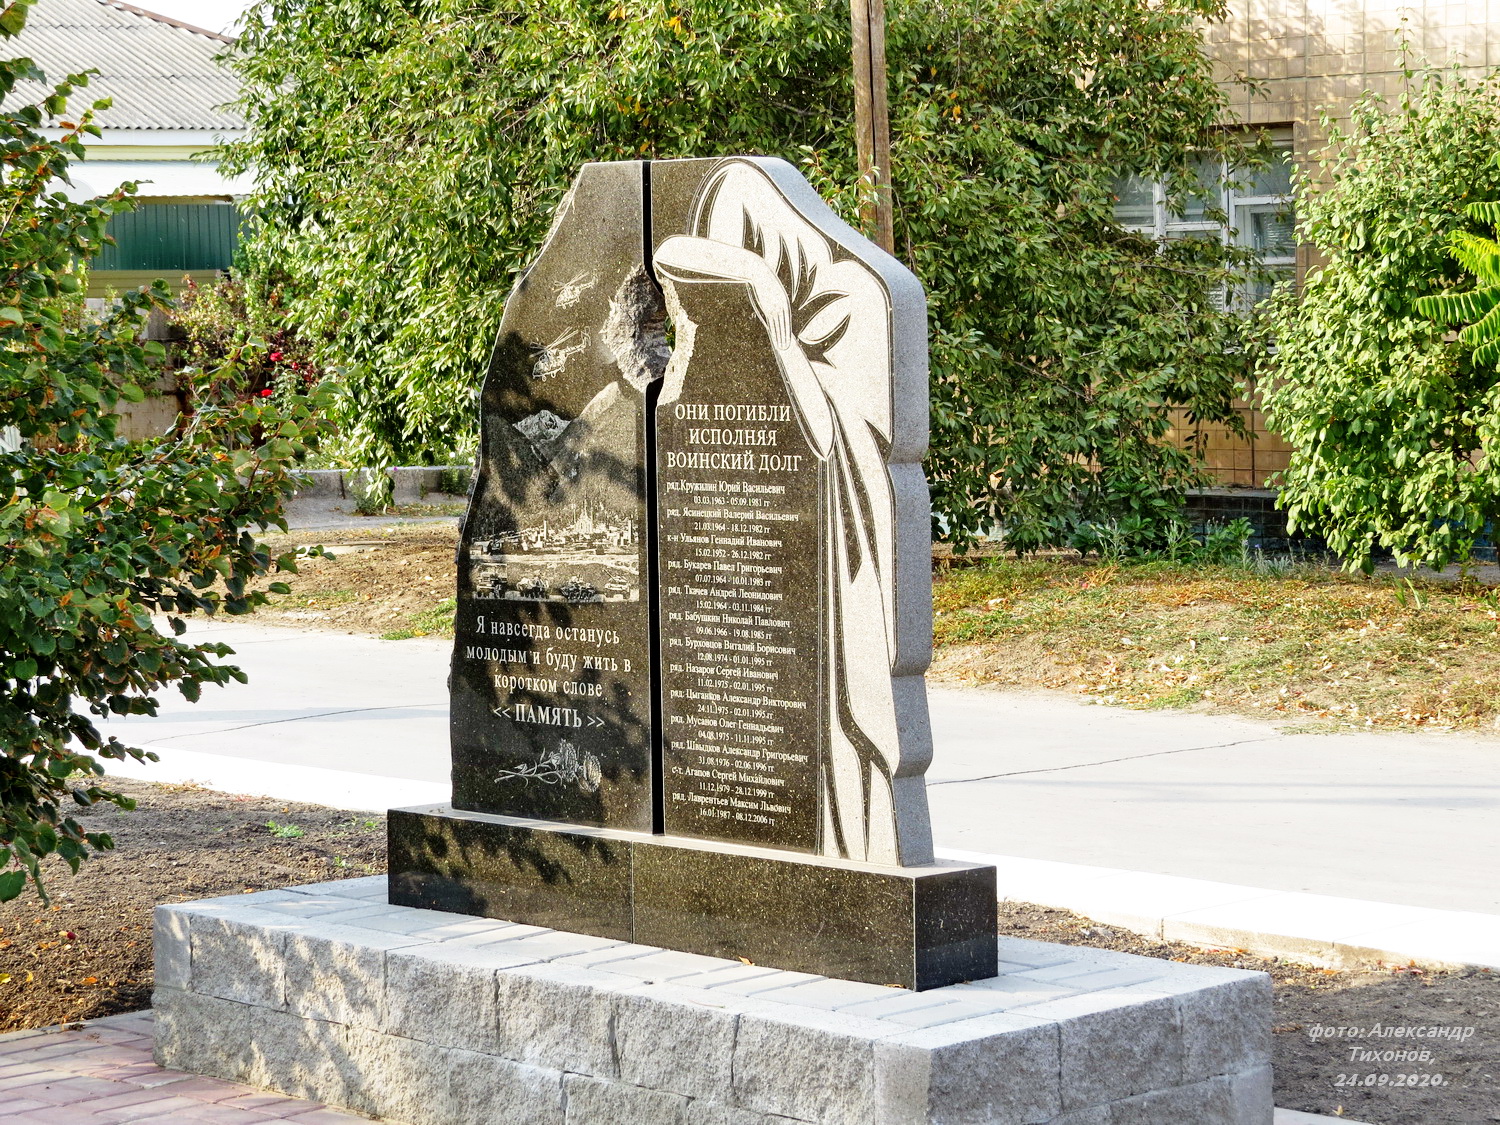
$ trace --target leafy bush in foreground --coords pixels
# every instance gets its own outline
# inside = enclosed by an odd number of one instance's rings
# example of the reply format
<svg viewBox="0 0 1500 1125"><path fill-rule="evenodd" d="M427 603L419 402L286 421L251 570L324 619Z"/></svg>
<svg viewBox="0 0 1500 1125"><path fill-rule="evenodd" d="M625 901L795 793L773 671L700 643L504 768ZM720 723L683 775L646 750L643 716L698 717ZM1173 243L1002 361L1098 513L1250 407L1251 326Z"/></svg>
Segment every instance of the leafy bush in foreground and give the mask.
<svg viewBox="0 0 1500 1125"><path fill-rule="evenodd" d="M213 660L231 652L225 645L184 643L182 615L196 611L243 613L265 597L247 589L247 580L293 561L271 559L252 537L252 527L282 523L281 503L294 487L293 470L322 426L313 399L298 396L283 406L245 397L222 372L198 388L198 409L182 430L149 443L129 443L116 436L116 405L141 400L161 358L161 346L138 339L148 309L169 299L163 286L128 295L102 317L84 313L74 264L100 249L109 217L130 207L130 187L89 202L71 202L56 188L72 160L83 158L82 135L99 135L88 114L62 125L62 139L49 142L40 132L49 116L63 117L68 96L88 78L78 74L37 103L0 114L4 167L0 185L0 395L0 588L0 900L15 898L31 878L41 890L40 862L54 854L74 869L93 851L113 846L108 835L85 830L66 810L105 801L130 808L130 800L100 785L104 760L151 757L99 732L92 717L155 713L153 691L170 684L196 700L202 685L244 678L241 671ZM24 80L45 81L27 59L0 61L0 97ZM24 21L24 4L11 4L0 15L0 39L15 36Z"/></svg>
<svg viewBox="0 0 1500 1125"><path fill-rule="evenodd" d="M1401 564L1443 565L1465 561L1500 512L1500 373L1421 311L1421 302L1459 279L1457 265L1444 254L1452 235L1468 226L1464 205L1500 195L1500 171L1491 160L1500 123L1500 84L1494 77L1475 84L1454 71L1422 73L1393 107L1370 95L1356 103L1348 129L1334 129L1319 167L1298 178L1299 240L1317 249L1325 264L1308 274L1301 295L1282 291L1266 306L1266 337L1259 359L1260 384L1269 422L1295 449L1280 482L1290 528L1318 532L1351 567L1371 568L1376 550L1389 550Z"/></svg>

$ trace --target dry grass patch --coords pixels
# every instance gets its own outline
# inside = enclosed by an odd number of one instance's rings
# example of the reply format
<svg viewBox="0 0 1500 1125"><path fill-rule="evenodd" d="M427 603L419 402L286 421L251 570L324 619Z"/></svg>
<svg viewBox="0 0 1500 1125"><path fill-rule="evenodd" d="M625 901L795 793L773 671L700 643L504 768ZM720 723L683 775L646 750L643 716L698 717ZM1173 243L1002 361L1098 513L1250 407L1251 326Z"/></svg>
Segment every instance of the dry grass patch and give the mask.
<svg viewBox="0 0 1500 1125"><path fill-rule="evenodd" d="M1500 711L1500 591L1471 583L1456 585L1338 574L1318 568L1190 567L1166 563L1103 564L1057 559L1017 561L992 558L972 567L950 569L936 580L936 674L949 680L1077 691L1110 703L1144 707L1214 706L1256 714L1300 717L1340 727L1468 729L1496 726Z"/></svg>

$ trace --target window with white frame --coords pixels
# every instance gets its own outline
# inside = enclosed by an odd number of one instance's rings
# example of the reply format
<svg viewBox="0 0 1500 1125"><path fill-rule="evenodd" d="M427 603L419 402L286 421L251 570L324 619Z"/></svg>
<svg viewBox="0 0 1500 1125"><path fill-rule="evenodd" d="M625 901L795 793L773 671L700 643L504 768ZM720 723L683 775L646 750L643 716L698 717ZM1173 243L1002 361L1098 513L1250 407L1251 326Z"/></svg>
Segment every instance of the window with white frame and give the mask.
<svg viewBox="0 0 1500 1125"><path fill-rule="evenodd" d="M1197 170L1201 190L1180 203L1180 212L1169 209L1163 184L1135 173L1116 180L1115 217L1121 225L1164 242L1188 238L1218 240L1250 249L1263 269L1235 293L1235 304L1247 309L1265 298L1279 282L1295 278L1296 248L1291 179L1292 153L1290 136L1270 135L1270 162L1260 167L1230 166L1217 154L1206 154L1198 159Z"/></svg>

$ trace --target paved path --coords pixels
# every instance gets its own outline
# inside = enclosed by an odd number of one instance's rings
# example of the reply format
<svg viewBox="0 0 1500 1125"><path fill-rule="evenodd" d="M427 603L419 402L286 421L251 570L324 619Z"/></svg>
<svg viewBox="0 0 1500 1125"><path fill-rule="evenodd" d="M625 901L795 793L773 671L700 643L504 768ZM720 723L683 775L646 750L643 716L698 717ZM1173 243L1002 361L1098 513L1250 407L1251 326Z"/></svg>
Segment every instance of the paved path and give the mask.
<svg viewBox="0 0 1500 1125"><path fill-rule="evenodd" d="M938 841L947 847L1437 908L1500 913L1500 739L1390 734L1288 734L1266 721L1181 713L1132 711L1089 704L1063 696L935 689L931 704L938 753L927 777Z"/></svg>
<svg viewBox="0 0 1500 1125"><path fill-rule="evenodd" d="M936 752L928 780L937 844L946 848L1450 910L1500 913L1500 739L1388 734L1291 735L1262 720L1105 708L1062 696L934 688L930 693ZM158 719L133 718L109 724L121 736L159 751L173 775L222 778L228 770L247 793L270 764L305 774L307 800L383 807L395 779L408 804L446 799L449 768L446 723L447 642L424 639L389 642L359 636L222 622L195 628L194 635L228 641L251 682L208 689L199 705L168 696Z"/></svg>
<svg viewBox="0 0 1500 1125"><path fill-rule="evenodd" d="M19 1032L0 1036L0 1119L7 1125L121 1125L138 1122L154 1125L247 1125L286 1120L301 1125L337 1125L369 1120L361 1116L250 1087L161 1068L152 1061L153 1021L150 1011L99 1019L67 1029Z"/></svg>

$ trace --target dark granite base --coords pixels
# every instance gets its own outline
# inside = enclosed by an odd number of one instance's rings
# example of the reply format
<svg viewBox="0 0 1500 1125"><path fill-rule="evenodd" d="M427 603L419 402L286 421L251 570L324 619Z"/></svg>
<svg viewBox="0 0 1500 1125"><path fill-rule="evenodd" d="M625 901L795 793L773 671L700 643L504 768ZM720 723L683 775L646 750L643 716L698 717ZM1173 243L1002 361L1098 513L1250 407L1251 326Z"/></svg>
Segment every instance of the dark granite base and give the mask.
<svg viewBox="0 0 1500 1125"><path fill-rule="evenodd" d="M997 971L995 868L950 862L918 867L884 867L752 847L480 814L436 805L389 812L390 901L394 904L497 918L839 978L920 990L995 976Z"/></svg>

